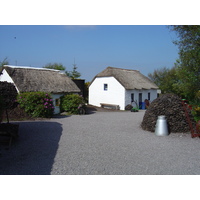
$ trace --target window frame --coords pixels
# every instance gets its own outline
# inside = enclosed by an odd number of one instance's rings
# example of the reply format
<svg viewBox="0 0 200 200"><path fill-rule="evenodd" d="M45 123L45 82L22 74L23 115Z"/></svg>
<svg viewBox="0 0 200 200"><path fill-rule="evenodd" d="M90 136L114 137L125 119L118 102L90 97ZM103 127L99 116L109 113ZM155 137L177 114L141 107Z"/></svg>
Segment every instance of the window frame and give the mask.
<svg viewBox="0 0 200 200"><path fill-rule="evenodd" d="M106 83L104 83L104 88L103 86L104 91L108 91L108 84Z"/></svg>

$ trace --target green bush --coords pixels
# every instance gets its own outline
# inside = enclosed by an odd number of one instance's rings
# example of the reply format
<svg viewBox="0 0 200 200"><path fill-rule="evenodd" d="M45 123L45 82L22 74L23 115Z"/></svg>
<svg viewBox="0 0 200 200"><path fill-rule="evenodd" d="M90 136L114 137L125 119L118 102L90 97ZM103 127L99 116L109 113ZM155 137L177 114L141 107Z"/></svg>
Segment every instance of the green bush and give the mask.
<svg viewBox="0 0 200 200"><path fill-rule="evenodd" d="M196 122L200 121L200 106L197 106L193 108L192 113Z"/></svg>
<svg viewBox="0 0 200 200"><path fill-rule="evenodd" d="M190 105L192 105L192 113L194 117L195 121L197 121L197 123L200 119L200 91L198 91L195 96L195 99L192 101L190 101Z"/></svg>
<svg viewBox="0 0 200 200"><path fill-rule="evenodd" d="M17 100L20 105L20 107L24 109L26 113L32 116L33 117L43 117L48 118L52 117L54 110L53 101L50 95L50 94L43 92L24 92L26 93L22 93L17 96Z"/></svg>
<svg viewBox="0 0 200 200"><path fill-rule="evenodd" d="M68 94L66 95L61 98L61 102L60 107L61 111L65 111L70 113L73 114L78 114L78 109L80 104L84 104L84 100L83 97L79 96L81 95L75 94Z"/></svg>

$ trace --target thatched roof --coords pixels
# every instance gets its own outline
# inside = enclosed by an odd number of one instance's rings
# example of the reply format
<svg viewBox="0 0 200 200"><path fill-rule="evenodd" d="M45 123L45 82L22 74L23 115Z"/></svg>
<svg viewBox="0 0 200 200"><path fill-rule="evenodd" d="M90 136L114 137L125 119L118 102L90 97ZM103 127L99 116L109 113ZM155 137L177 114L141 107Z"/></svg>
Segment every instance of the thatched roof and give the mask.
<svg viewBox="0 0 200 200"><path fill-rule="evenodd" d="M137 70L121 69L122 68L107 67L107 68L95 76L93 80L91 81L93 82L95 78L100 77L113 77L120 82L123 87L128 90L133 89L158 89L158 86L155 84L149 79L138 71Z"/></svg>
<svg viewBox="0 0 200 200"><path fill-rule="evenodd" d="M29 92L40 91L52 93L59 93L76 92L80 92L80 90L72 80L64 74L60 73L60 71L58 70L54 70L42 68L22 67L5 65L2 69L5 69L9 75L13 80L19 91L20 92Z"/></svg>

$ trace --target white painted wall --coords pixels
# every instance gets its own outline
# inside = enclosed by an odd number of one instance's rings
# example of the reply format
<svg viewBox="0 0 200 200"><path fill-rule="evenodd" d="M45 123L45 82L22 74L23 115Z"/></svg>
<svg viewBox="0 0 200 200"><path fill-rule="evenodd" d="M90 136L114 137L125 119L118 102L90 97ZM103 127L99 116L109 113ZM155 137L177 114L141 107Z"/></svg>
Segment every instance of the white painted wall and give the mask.
<svg viewBox="0 0 200 200"><path fill-rule="evenodd" d="M157 90L153 89L147 90L125 90L125 88L113 77L97 77L90 86L89 89L89 104L100 107L100 103L115 104L120 106L120 110L124 110L126 105L131 104L132 104L135 108L136 104L131 102L131 94L134 93L134 99L138 104L139 107L139 93L142 93L142 102L144 102L146 98L147 100L148 98L148 93L150 93L150 102L157 98ZM106 92L104 89L104 84L108 84L108 89Z"/></svg>
<svg viewBox="0 0 200 200"><path fill-rule="evenodd" d="M92 83L89 88L89 104L100 107L101 106L100 103L114 104L119 105L120 109L120 110L124 110L125 104L125 90L123 86L113 77L97 77ZM106 92L104 89L104 84L108 84L108 89Z"/></svg>
<svg viewBox="0 0 200 200"><path fill-rule="evenodd" d="M150 99L149 101L151 102L155 99L157 98L157 89L150 89L148 90L126 90L125 95L125 105L131 104L131 94L134 93L134 102L135 100L138 104L139 107L139 93L142 93L142 102L144 102L146 98L148 100L148 93L150 93ZM132 103L133 106L135 106L135 103Z"/></svg>

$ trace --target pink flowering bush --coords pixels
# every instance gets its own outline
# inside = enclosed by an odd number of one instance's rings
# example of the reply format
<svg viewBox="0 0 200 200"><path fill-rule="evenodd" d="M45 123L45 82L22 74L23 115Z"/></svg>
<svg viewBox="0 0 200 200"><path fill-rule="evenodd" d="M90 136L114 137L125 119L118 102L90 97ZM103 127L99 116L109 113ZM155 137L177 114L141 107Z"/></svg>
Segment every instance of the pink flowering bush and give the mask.
<svg viewBox="0 0 200 200"><path fill-rule="evenodd" d="M49 118L53 116L54 110L53 101L49 93L41 92L24 92L26 93L22 93L17 96L17 101L20 105L20 107L24 109L26 113L27 113L33 117L42 117Z"/></svg>

